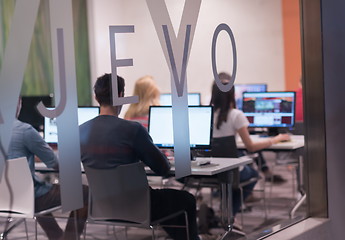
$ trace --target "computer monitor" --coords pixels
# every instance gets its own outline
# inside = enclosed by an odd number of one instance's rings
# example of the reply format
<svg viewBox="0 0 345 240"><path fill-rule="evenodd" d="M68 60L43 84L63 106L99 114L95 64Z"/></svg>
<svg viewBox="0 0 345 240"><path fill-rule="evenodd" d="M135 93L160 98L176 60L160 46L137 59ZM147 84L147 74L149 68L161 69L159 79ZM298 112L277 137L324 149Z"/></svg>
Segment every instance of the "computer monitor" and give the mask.
<svg viewBox="0 0 345 240"><path fill-rule="evenodd" d="M197 106L201 105L201 98L200 93L188 93L188 105L191 106ZM172 98L171 93L164 93L160 95L160 105L163 106L171 106L172 104Z"/></svg>
<svg viewBox="0 0 345 240"><path fill-rule="evenodd" d="M264 84L258 83L256 84L235 84L235 92L236 108L238 109L242 109L243 92L266 92L267 90L267 84Z"/></svg>
<svg viewBox="0 0 345 240"><path fill-rule="evenodd" d="M52 106L52 97L48 95L45 96L23 96L22 99L22 105L20 113L18 117L19 120L23 122L27 123L31 125L38 131L43 131L44 123L44 118L38 111L36 107L41 100L43 102L45 106L50 107Z"/></svg>
<svg viewBox="0 0 345 240"><path fill-rule="evenodd" d="M58 135L56 122L56 118L49 118L45 117L44 120L44 138L47 143L51 143L54 144L58 142ZM91 107L78 107L78 125L80 125L89 120L90 120L99 115L99 107L93 106Z"/></svg>
<svg viewBox="0 0 345 240"><path fill-rule="evenodd" d="M188 106L189 119L190 147L194 149L199 148L210 148L210 144L212 136L213 114L213 108L210 106ZM171 148L174 146L173 133L172 106L151 106L149 113L149 122L148 131L152 138L155 145L162 148Z"/></svg>
<svg viewBox="0 0 345 240"><path fill-rule="evenodd" d="M295 92L243 92L243 111L245 115L249 121L249 127L265 127L270 128L269 131L272 135L277 134L278 128L284 128L293 127L295 122Z"/></svg>

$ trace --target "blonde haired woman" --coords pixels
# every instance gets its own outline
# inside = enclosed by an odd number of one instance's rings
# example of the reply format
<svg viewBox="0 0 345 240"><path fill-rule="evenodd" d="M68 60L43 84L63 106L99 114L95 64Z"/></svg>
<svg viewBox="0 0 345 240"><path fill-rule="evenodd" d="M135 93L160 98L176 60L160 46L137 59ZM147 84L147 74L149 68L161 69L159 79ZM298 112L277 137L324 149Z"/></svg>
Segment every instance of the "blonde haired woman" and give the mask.
<svg viewBox="0 0 345 240"><path fill-rule="evenodd" d="M149 107L152 105L159 105L160 91L157 86L152 76L147 75L137 80L135 84L134 91L133 95L139 96L139 102L134 104L130 105L125 115L124 119L136 121L142 124L146 129L148 126L148 121Z"/></svg>

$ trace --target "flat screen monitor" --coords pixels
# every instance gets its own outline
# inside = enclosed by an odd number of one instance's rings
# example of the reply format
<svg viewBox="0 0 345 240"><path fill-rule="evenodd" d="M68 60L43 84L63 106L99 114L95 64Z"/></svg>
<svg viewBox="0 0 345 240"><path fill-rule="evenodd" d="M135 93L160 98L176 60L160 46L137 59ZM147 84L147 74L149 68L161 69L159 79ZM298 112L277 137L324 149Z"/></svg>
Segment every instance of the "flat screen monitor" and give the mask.
<svg viewBox="0 0 345 240"><path fill-rule="evenodd" d="M242 109L243 92L266 92L267 90L267 84L263 84L257 83L259 84L235 84L235 92L236 108L238 109Z"/></svg>
<svg viewBox="0 0 345 240"><path fill-rule="evenodd" d="M188 105L191 106L197 106L201 105L201 98L200 93L188 93ZM160 105L163 106L171 106L172 104L172 98L171 93L164 93L160 95Z"/></svg>
<svg viewBox="0 0 345 240"><path fill-rule="evenodd" d="M295 92L243 92L243 111L245 115L249 121L249 127L261 127L276 128L293 127L295 120Z"/></svg>
<svg viewBox="0 0 345 240"><path fill-rule="evenodd" d="M58 133L57 129L56 118L49 118L45 117L44 120L44 138L47 143L52 143L54 144L58 142ZM99 115L99 107L94 106L96 107L78 107L78 125L80 125L86 122L87 121L92 119Z"/></svg>
<svg viewBox="0 0 345 240"><path fill-rule="evenodd" d="M189 120L190 144L190 148L210 148L210 143L212 135L213 112L213 108L210 106L188 106ZM152 138L155 145L162 148L171 148L174 146L173 133L172 106L151 106L149 114L149 124L148 131Z"/></svg>
<svg viewBox="0 0 345 240"><path fill-rule="evenodd" d="M23 96L22 99L22 105L20 113L18 117L19 120L23 122L27 123L33 126L37 131L41 132L43 131L44 123L44 118L38 111L36 107L41 100L43 102L45 106L50 107L52 106L52 97L48 95L46 96Z"/></svg>

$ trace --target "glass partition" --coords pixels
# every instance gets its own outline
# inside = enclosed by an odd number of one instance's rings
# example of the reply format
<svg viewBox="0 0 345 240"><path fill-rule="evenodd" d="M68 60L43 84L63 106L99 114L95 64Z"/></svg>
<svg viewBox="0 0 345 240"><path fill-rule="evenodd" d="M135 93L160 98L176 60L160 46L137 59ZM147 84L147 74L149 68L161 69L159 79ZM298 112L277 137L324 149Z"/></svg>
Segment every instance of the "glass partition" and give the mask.
<svg viewBox="0 0 345 240"><path fill-rule="evenodd" d="M73 14L74 40L78 97L79 105L97 105L92 98L92 87L98 76L112 72L110 50L115 49L118 61L133 59L133 66L122 67L124 63L118 63L117 70L118 75L123 76L126 82L125 95L130 96L134 89L135 81L142 76L149 75L153 76L162 93L174 93L180 107L188 104L179 99L179 93L198 93L201 105L209 105L211 98L211 88L215 79L214 70L232 75L235 86L265 86L261 91L280 92L295 92L296 96L293 125L283 128L281 132L291 134L291 139L253 153L246 150L246 146L239 137L237 143L240 154L246 154L254 159L252 167L260 177L252 192L243 201L241 209L234 219L238 232L247 236L262 236L307 217L305 170L303 100L304 79L302 73L300 6L299 0L269 0L265 1L237 0L228 1L218 0L202 0L200 6L189 0L163 1L169 14L172 28L165 31L163 24L161 34L158 29L146 0L107 0L87 1L73 0ZM39 7L21 91L23 96L48 95L54 92L53 80L54 76L51 35L48 23L50 18L48 1L41 1ZM2 1L0 5L1 18L0 23L0 71L5 57L4 53L11 25L12 15L16 1ZM219 191L205 187L199 192L204 204L215 212L215 219L221 215ZM115 34L116 47L110 46L109 35L109 26L134 25L134 32ZM263 133L269 131L263 126L256 126L249 129L254 142L265 140ZM185 26L180 24L189 13L184 11L194 7L199 8L193 12L196 16L196 25ZM169 33L172 50L160 42L159 35ZM176 57L178 79L185 82L176 85L171 57ZM217 225L210 226L210 231L215 233L224 231ZM5 120L6 109L0 109L0 122ZM218 26L227 26L230 31L221 30L215 35ZM125 105L119 117L124 115L127 106ZM185 79L181 76L185 70ZM6 87L1 81L1 88Z"/></svg>

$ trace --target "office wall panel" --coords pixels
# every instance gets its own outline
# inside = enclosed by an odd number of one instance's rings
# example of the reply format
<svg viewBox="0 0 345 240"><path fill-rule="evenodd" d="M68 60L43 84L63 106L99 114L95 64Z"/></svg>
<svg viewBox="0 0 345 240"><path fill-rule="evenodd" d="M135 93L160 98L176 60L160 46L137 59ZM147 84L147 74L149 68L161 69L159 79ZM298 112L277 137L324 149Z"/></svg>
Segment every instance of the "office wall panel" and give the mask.
<svg viewBox="0 0 345 240"><path fill-rule="evenodd" d="M343 100L345 85L344 79L345 71L345 49L344 45L345 39L345 29L342 24L345 20L345 2L341 0L336 0L332 1L321 1L322 9L323 48L324 56L324 80L325 102L326 108L325 112L326 126L326 137L327 143L325 147L327 154L327 170L328 200L329 203L328 208L331 221L331 227L332 239L339 240L344 238L345 206L344 208L345 190L344 186L345 178L344 148L345 124L345 115L344 98Z"/></svg>
<svg viewBox="0 0 345 240"><path fill-rule="evenodd" d="M303 0L301 5L302 13L302 27L303 35L302 44L303 58L302 62L303 66L304 103L305 120L306 158L305 165L308 172L307 178L308 206L309 215L315 217L327 217L327 198L326 159L326 153L325 146L326 142L325 121L325 110L323 68L323 61L321 25L321 8L320 3L312 0Z"/></svg>

